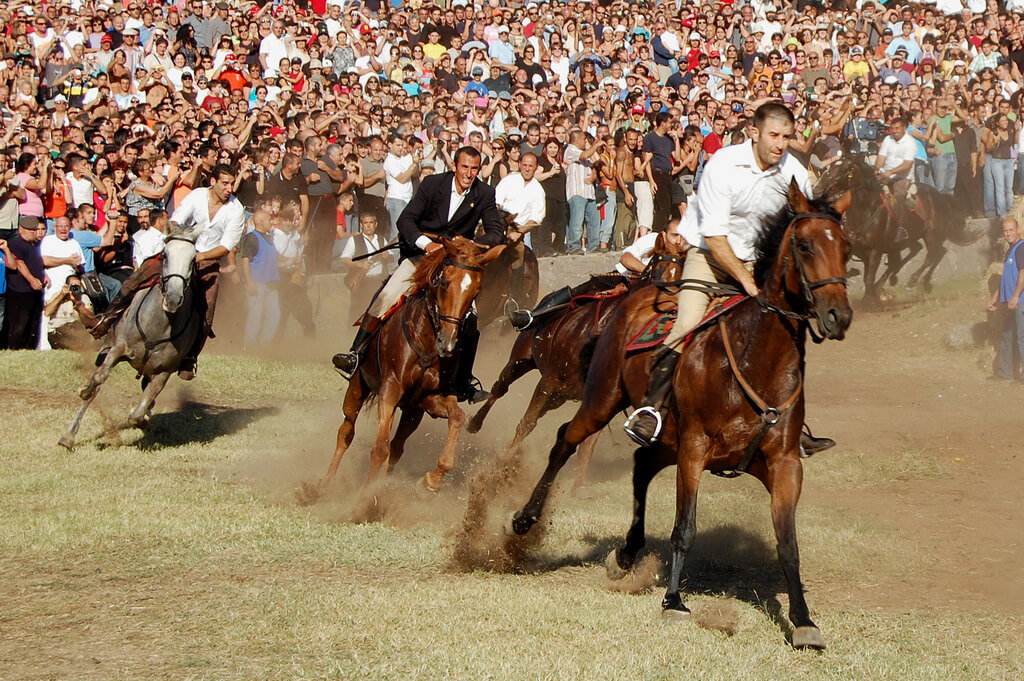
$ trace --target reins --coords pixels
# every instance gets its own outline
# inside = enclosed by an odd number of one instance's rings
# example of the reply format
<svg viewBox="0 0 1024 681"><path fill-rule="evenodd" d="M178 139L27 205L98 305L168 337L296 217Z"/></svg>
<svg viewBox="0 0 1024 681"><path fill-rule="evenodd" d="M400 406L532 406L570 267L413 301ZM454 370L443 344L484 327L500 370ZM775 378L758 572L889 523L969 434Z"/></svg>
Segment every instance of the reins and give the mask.
<svg viewBox="0 0 1024 681"><path fill-rule="evenodd" d="M746 449L739 463L734 469L726 471L713 471L714 475L725 478L736 478L747 471L769 429L780 421L784 413L794 406L803 390L803 375L801 371L798 385L794 391L782 404L775 406L769 405L743 375L732 348L724 317L719 317L718 324L730 367L745 396L761 418L761 427ZM795 214L786 229L790 232L789 247L784 264L792 254L800 280L802 293L809 308L813 303L813 291L829 284L847 284L846 277L834 277L809 281L796 251L797 244L794 224L802 219L822 219L841 224L836 216L821 211ZM776 313L785 318L795 319L805 324L814 342L819 343L824 339L815 333L809 319L812 313L801 314L780 308L769 303L759 294L756 298L762 309Z"/></svg>
<svg viewBox="0 0 1024 681"><path fill-rule="evenodd" d="M183 336L189 327L195 312L194 300L188 307L188 316L183 324L177 332L174 331L174 319L169 317L168 321L171 329L171 335L157 340L152 340L147 337L140 320L140 313L147 299L157 287L149 286L141 303L136 307L133 319L137 331L143 341L144 349L142 360L143 365L147 362L153 349L160 345L174 342ZM159 286L162 297L167 283L176 278L181 279L183 284L183 292L187 292L191 287L191 282L197 275L197 269L194 261L189 276L177 273L161 276ZM190 243L194 248L195 243L193 239L184 236L172 235L165 238L165 243L173 241L184 241Z"/></svg>

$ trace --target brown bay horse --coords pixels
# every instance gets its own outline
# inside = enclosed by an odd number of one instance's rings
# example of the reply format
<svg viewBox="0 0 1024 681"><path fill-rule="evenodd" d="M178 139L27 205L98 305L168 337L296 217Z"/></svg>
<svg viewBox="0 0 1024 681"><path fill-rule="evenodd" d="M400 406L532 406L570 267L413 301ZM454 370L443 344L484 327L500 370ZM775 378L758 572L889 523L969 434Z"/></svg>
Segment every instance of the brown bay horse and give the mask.
<svg viewBox="0 0 1024 681"><path fill-rule="evenodd" d="M521 274L514 274L513 268L518 258L516 247L510 246L503 251L501 255L485 267L480 291L476 299L476 304L479 328L483 329L496 320L505 318L509 308L533 308L537 302L540 284L539 263L536 255L530 247L523 244L522 253ZM515 225L516 214L502 213L507 229Z"/></svg>
<svg viewBox="0 0 1024 681"><path fill-rule="evenodd" d="M477 245L462 237L442 241L443 248L422 257L413 276L415 293L409 295L398 310L384 321L369 345L360 368L350 381L343 403L344 420L338 431L336 448L327 473L318 484L304 483L297 495L301 503L312 503L325 492L353 439L356 418L367 399L376 398L378 419L377 436L371 452L368 482L374 481L385 464L389 473L401 458L407 440L417 428L425 414L448 421L448 437L436 469L427 473L423 481L429 489L437 491L454 463L455 450L465 417L449 384L455 377L455 353L461 327L481 286L483 268L498 257L504 249L504 245L495 246L482 253ZM400 408L402 413L395 432L389 443L395 412Z"/></svg>
<svg viewBox="0 0 1024 681"><path fill-rule="evenodd" d="M628 295L624 290L618 295L597 299L586 304L566 307L565 311L522 331L516 339L507 362L490 390L491 395L469 422L466 429L471 433L478 432L495 402L507 393L511 384L534 370L540 371L540 378L508 449L515 450L535 428L538 421L543 415L570 400L580 400L596 342L607 323ZM681 273L685 247L671 243L661 235L656 243L652 260L646 271L629 288L642 291L652 281L677 279ZM574 489L580 487L599 435L595 434L582 444Z"/></svg>
<svg viewBox="0 0 1024 681"><path fill-rule="evenodd" d="M858 199L843 217L852 255L863 263L864 301L870 304L881 303L881 289L887 283L896 286L901 269L922 250L926 251L924 260L908 279L908 286L913 287L920 283L926 292L931 292L933 274L947 252L946 241L962 246L973 244L984 233L967 228L968 209L965 201L942 194L924 183L917 183L917 201L920 205L914 211L904 204L894 208L890 203L885 189L863 157L857 154L849 154L828 168L816 182L816 193L827 200L834 200L850 189ZM879 274L884 257L885 269Z"/></svg>
<svg viewBox="0 0 1024 681"><path fill-rule="evenodd" d="M849 246L839 223L852 195L848 193L832 208L823 202L809 202L792 183L788 208L767 228L759 242L755 277L761 293L739 303L714 323L695 334L681 356L667 405L668 415L659 444L636 450L633 478L634 515L624 546L611 554L606 562L610 577L620 576L632 566L643 543L647 487L656 473L673 464L677 465L676 521L671 535L672 557L668 588L662 605L665 618L680 619L690 614L680 595L683 562L696 536L696 501L701 474L706 470L727 476L747 472L759 479L769 492L780 561L787 580L794 647L824 648L824 641L810 617L800 579L795 514L803 480L799 444L804 415L803 375L806 337L842 339L852 319L844 278ZM634 294L610 320L595 349L580 406L573 419L560 428L546 468L529 501L512 519L510 530L522 536L538 521L556 474L582 441L608 424L621 409L640 404L647 387L651 352L626 355L624 348L652 316L655 292Z"/></svg>

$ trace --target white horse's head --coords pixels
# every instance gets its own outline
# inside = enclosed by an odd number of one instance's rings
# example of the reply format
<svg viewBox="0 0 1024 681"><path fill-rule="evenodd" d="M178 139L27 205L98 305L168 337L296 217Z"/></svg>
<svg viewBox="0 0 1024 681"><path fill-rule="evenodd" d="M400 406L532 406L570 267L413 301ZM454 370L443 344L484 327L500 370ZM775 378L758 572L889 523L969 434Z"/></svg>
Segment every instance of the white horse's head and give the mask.
<svg viewBox="0 0 1024 681"><path fill-rule="evenodd" d="M170 314L177 312L183 301L186 290L192 281L196 254L195 240L196 236L196 230L171 230L165 237L164 254L162 266L161 289L163 296L163 309Z"/></svg>

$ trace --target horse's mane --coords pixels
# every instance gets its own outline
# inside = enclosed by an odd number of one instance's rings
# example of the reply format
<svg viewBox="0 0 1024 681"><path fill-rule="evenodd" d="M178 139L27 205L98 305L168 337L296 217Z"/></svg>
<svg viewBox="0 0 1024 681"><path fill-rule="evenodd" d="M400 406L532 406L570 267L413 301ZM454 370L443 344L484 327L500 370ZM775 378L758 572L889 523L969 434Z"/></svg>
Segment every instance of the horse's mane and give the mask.
<svg viewBox="0 0 1024 681"><path fill-rule="evenodd" d="M797 214L787 201L785 205L770 221L768 226L762 233L755 244L756 258L754 268L754 275L755 281L759 287L765 283L782 247L783 239L792 220ZM825 198L808 199L810 212L826 213L833 216L838 220L841 216Z"/></svg>
<svg viewBox="0 0 1024 681"><path fill-rule="evenodd" d="M445 247L423 256L412 276L412 283L417 290L425 289L439 272L445 259L450 255ZM469 264L477 264L479 253L473 242L463 238L457 237L448 243L456 252L453 259Z"/></svg>

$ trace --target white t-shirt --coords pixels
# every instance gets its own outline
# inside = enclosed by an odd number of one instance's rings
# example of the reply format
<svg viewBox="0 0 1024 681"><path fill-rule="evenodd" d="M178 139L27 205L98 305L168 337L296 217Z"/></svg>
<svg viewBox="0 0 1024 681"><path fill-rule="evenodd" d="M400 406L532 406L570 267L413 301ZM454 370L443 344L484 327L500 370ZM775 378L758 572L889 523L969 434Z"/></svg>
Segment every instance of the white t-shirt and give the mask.
<svg viewBox="0 0 1024 681"><path fill-rule="evenodd" d="M266 68L264 72L264 77L277 77L280 60L288 57L288 49L287 44L282 38L278 38L272 33L262 39L259 50L259 54L266 57Z"/></svg>
<svg viewBox="0 0 1024 681"><path fill-rule="evenodd" d="M409 155L398 157L389 152L383 163L383 168L386 174L387 194L388 199L402 200L408 202L413 198L413 183L411 177L404 182L399 182L396 178L410 169L414 162L413 156Z"/></svg>
<svg viewBox="0 0 1024 681"><path fill-rule="evenodd" d="M77 208L84 203L93 204L93 184L90 178L75 179L73 172L68 172L66 177L71 189L71 200L74 207Z"/></svg>
<svg viewBox="0 0 1024 681"><path fill-rule="evenodd" d="M524 183L522 175L518 173L511 173L500 181L495 189L497 207L516 216L515 224L522 225L532 222L538 224L542 223L546 214L546 198L544 190L540 183L534 178L528 183Z"/></svg>
<svg viewBox="0 0 1024 681"><path fill-rule="evenodd" d="M301 234L296 231L288 232L275 228L272 232L274 246L281 258L296 258L302 254Z"/></svg>
<svg viewBox="0 0 1024 681"><path fill-rule="evenodd" d="M80 244L72 238L62 240L53 233L43 238L40 247L40 252L43 257L64 258L77 256L80 262L84 262L84 255ZM69 265L60 265L53 267L46 267L46 274L49 279L49 284L44 291L44 300L49 301L56 295L60 293L68 278L76 273L76 267Z"/></svg>
<svg viewBox="0 0 1024 681"><path fill-rule="evenodd" d="M903 137L898 141L890 135L885 138L880 146L878 155L885 157L882 167L882 171L889 171L909 160L911 164L906 171L894 177L909 178L913 170L913 166L917 153L917 144L911 136L905 133Z"/></svg>
<svg viewBox="0 0 1024 681"><path fill-rule="evenodd" d="M755 260L754 245L769 219L774 216L786 205L790 180L795 179L802 192L807 196L813 195L807 171L796 158L786 153L778 164L762 171L755 158L752 141L724 147L714 154L706 164L697 193L696 200L692 201L676 229L688 243L707 251L706 237L725 236L736 257L743 261Z"/></svg>
<svg viewBox="0 0 1024 681"><path fill-rule="evenodd" d="M151 226L145 230L139 230L133 236L133 264L137 267L146 259L164 251L164 234Z"/></svg>

